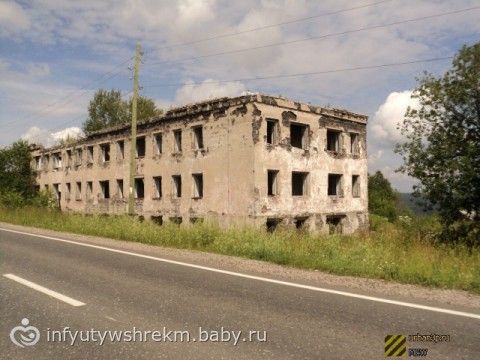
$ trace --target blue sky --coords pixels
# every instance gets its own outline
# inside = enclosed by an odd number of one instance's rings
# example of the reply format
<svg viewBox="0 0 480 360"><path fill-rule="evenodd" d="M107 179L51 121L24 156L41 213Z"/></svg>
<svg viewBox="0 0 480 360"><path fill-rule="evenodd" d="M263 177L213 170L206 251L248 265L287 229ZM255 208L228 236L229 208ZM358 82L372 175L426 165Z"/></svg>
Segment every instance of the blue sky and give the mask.
<svg viewBox="0 0 480 360"><path fill-rule="evenodd" d="M449 67L451 60L309 76L246 81L220 82L215 81L322 71L452 56L462 45L478 42L480 31L480 7L480 1L460 0L456 1L372 0L357 1L247 0L239 2L212 0L152 1L142 0L94 1L56 1L52 0L16 1L0 1L0 145L6 145L21 137L49 144L66 133L77 131L86 116L88 103L97 88L120 88L128 98L132 85L130 67L136 42L140 42L144 50L143 62L141 66L141 93L154 99L158 105L165 108L219 96L235 96L247 90L285 96L301 101L344 108L369 116L368 134L369 170L382 170L400 191L409 191L414 180L394 171L402 162L392 151L394 144L402 139L396 128L407 106L412 104L410 94L416 83L415 78L425 70L439 75ZM324 36L328 37L186 61L179 60L314 37ZM471 8L457 13L373 29L367 28ZM245 31L307 17L314 18L252 31ZM243 34L218 37L239 32ZM216 36L213 40L197 41Z"/></svg>

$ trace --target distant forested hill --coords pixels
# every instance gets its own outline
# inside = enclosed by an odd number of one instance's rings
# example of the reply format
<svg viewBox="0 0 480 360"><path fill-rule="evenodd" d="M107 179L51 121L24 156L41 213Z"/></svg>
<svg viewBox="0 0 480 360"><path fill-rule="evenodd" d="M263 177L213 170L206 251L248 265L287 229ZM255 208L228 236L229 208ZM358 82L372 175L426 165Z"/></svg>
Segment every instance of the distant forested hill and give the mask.
<svg viewBox="0 0 480 360"><path fill-rule="evenodd" d="M430 214L435 213L435 210L424 211L423 208L416 203L416 199L413 197L411 193L399 193L402 202L416 214Z"/></svg>

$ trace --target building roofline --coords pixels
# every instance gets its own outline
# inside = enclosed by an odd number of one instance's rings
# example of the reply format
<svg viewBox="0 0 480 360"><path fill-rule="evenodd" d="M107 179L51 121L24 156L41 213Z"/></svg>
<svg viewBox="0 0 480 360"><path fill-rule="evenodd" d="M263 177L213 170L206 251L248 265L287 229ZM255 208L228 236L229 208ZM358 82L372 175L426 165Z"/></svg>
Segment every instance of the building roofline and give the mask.
<svg viewBox="0 0 480 360"><path fill-rule="evenodd" d="M369 116L354 113L345 109L323 107L295 101L282 97L257 93L231 97L222 97L189 104L178 107L172 108L161 115L152 117L138 122L138 128L147 127L163 122L172 121L182 118L210 112L221 111L230 107L244 105L248 103L258 103L276 106L291 110L313 113L329 117L366 124ZM123 124L88 133L85 137L71 144L73 146L80 143L114 133L126 131L130 128L130 124ZM41 150L48 151L64 148L64 144Z"/></svg>

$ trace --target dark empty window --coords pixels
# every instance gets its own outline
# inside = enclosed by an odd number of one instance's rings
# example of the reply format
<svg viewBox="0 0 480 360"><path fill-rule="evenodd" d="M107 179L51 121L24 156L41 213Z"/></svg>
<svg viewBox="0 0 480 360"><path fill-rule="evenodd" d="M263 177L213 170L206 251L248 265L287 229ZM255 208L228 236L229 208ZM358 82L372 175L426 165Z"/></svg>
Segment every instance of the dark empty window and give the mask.
<svg viewBox="0 0 480 360"><path fill-rule="evenodd" d="M341 183L342 175L338 174L328 174L328 195L342 195L341 190Z"/></svg>
<svg viewBox="0 0 480 360"><path fill-rule="evenodd" d="M79 149L76 149L75 154L76 152L75 161L75 165L77 165L77 166L82 164L82 158L83 152L81 148L77 148Z"/></svg>
<svg viewBox="0 0 480 360"><path fill-rule="evenodd" d="M351 133L350 136L350 152L353 154L358 154L359 152L359 138L358 134L354 133Z"/></svg>
<svg viewBox="0 0 480 360"><path fill-rule="evenodd" d="M87 162L89 163L93 163L94 153L94 151L93 146L88 146L87 149Z"/></svg>
<svg viewBox="0 0 480 360"><path fill-rule="evenodd" d="M202 198L203 196L203 174L192 174L193 182L193 197L196 198Z"/></svg>
<svg viewBox="0 0 480 360"><path fill-rule="evenodd" d="M92 199L93 193L93 183L92 181L88 181L87 184L87 191L86 195L87 199Z"/></svg>
<svg viewBox="0 0 480 360"><path fill-rule="evenodd" d="M68 200L70 199L71 189L71 183L66 183L66 199Z"/></svg>
<svg viewBox="0 0 480 360"><path fill-rule="evenodd" d="M278 218L267 218L266 223L266 230L269 232L274 232L281 223L282 221L282 219Z"/></svg>
<svg viewBox="0 0 480 360"><path fill-rule="evenodd" d="M155 176L157 177L153 177L154 189L154 198L161 198L162 196L162 177L160 176Z"/></svg>
<svg viewBox="0 0 480 360"><path fill-rule="evenodd" d="M294 219L294 224L297 229L301 230L306 228L306 223L308 219L307 217L298 217Z"/></svg>
<svg viewBox="0 0 480 360"><path fill-rule="evenodd" d="M117 179L117 197L121 199L124 198L124 192L123 179Z"/></svg>
<svg viewBox="0 0 480 360"><path fill-rule="evenodd" d="M107 199L111 198L110 197L110 193L109 182L108 180L104 181L101 181L99 182L101 191L102 198Z"/></svg>
<svg viewBox="0 0 480 360"><path fill-rule="evenodd" d="M290 142L292 147L295 147L303 149L307 149L308 147L308 126L303 124L294 123L290 123Z"/></svg>
<svg viewBox="0 0 480 360"><path fill-rule="evenodd" d="M171 223L179 225L182 223L182 217L170 217L169 219Z"/></svg>
<svg viewBox="0 0 480 360"><path fill-rule="evenodd" d="M66 166L69 167L72 165L72 152L70 149L66 151Z"/></svg>
<svg viewBox="0 0 480 360"><path fill-rule="evenodd" d="M145 156L146 147L145 142L145 137L138 137L136 140L136 156L140 158Z"/></svg>
<svg viewBox="0 0 480 360"><path fill-rule="evenodd" d="M277 137L278 125L278 121L276 120L268 119L267 122L267 139L266 139L268 144L272 144L272 145L277 143Z"/></svg>
<svg viewBox="0 0 480 360"><path fill-rule="evenodd" d="M117 142L117 159L119 160L123 160L124 158L124 142L125 141L121 140Z"/></svg>
<svg viewBox="0 0 480 360"><path fill-rule="evenodd" d="M173 132L174 136L174 151L175 153L182 152L182 134L181 130L176 130Z"/></svg>
<svg viewBox="0 0 480 360"><path fill-rule="evenodd" d="M53 184L54 194L56 198L56 199L60 201L61 192L60 189L60 184L56 183L58 184Z"/></svg>
<svg viewBox="0 0 480 360"><path fill-rule="evenodd" d="M360 197L360 176L358 175L352 175L352 196L355 197Z"/></svg>
<svg viewBox="0 0 480 360"><path fill-rule="evenodd" d="M307 194L307 181L308 173L306 172L292 172L292 195L295 196L302 196Z"/></svg>
<svg viewBox="0 0 480 360"><path fill-rule="evenodd" d="M135 192L134 194L136 199L143 199L144 197L144 179L142 178L135 178L134 183Z"/></svg>
<svg viewBox="0 0 480 360"><path fill-rule="evenodd" d="M35 168L36 170L40 170L41 168L41 158L40 156L36 156L35 159Z"/></svg>
<svg viewBox="0 0 480 360"><path fill-rule="evenodd" d="M80 182L76 182L76 194L75 196L76 200L81 200L82 196L82 183Z"/></svg>
<svg viewBox="0 0 480 360"><path fill-rule="evenodd" d="M181 176L179 175L174 175L172 176L173 186L173 195L176 197L180 198L182 195L182 183Z"/></svg>
<svg viewBox="0 0 480 360"><path fill-rule="evenodd" d="M100 145L101 153L101 158L102 162L109 162L110 160L110 144L102 144Z"/></svg>
<svg viewBox="0 0 480 360"><path fill-rule="evenodd" d="M155 216L151 216L151 221L156 224L159 225L163 225L163 216L159 215Z"/></svg>
<svg viewBox="0 0 480 360"><path fill-rule="evenodd" d="M53 154L53 168L56 169L60 168L62 165L62 158L61 153L57 153Z"/></svg>
<svg viewBox="0 0 480 360"><path fill-rule="evenodd" d="M268 194L269 196L273 196L278 195L278 187L277 183L278 171L276 170L268 170L267 173L268 190Z"/></svg>
<svg viewBox="0 0 480 360"><path fill-rule="evenodd" d="M159 155L162 153L163 141L162 134L160 133L158 133L154 135L155 151L155 155Z"/></svg>
<svg viewBox="0 0 480 360"><path fill-rule="evenodd" d="M327 216L326 219L326 223L329 229L329 234L342 233L342 219L346 216L337 215L333 215L331 216Z"/></svg>
<svg viewBox="0 0 480 360"><path fill-rule="evenodd" d="M203 127L199 126L193 128L194 138L194 149L198 150L204 148L203 137Z"/></svg>
<svg viewBox="0 0 480 360"><path fill-rule="evenodd" d="M327 150L330 151L338 152L339 150L340 131L335 130L327 129Z"/></svg>

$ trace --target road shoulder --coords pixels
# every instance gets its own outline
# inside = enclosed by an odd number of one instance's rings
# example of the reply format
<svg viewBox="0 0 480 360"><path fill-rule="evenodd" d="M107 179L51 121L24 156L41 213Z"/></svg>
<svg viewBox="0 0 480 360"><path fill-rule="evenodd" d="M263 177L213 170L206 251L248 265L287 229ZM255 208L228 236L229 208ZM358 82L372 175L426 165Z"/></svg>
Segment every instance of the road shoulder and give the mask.
<svg viewBox="0 0 480 360"><path fill-rule="evenodd" d="M420 304L467 311L480 311L480 295L473 294L462 290L438 289L398 283L375 279L335 275L317 271L297 269L260 261L196 251L161 247L139 243L98 237L74 234L23 226L9 224L0 222L0 228L65 239L98 246L102 246L120 250L203 266L229 271L237 272L279 280L343 291L352 292L363 295L382 297L401 301L414 302Z"/></svg>

